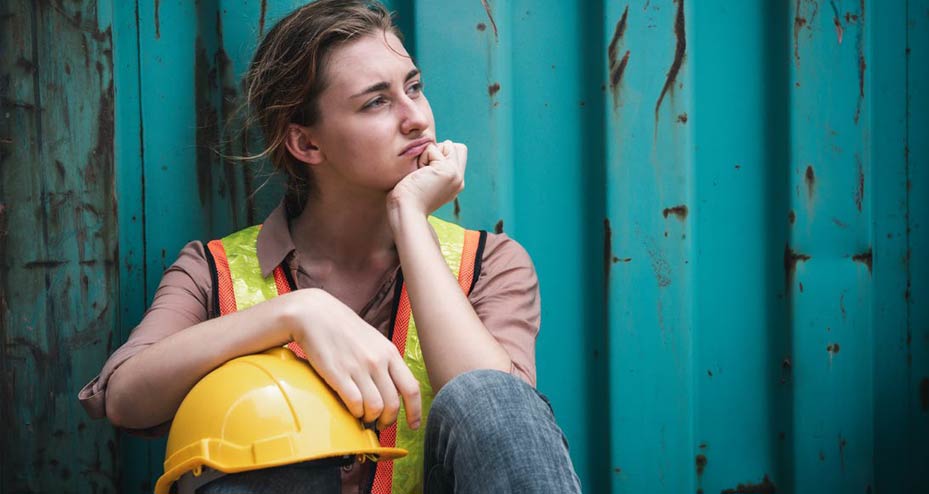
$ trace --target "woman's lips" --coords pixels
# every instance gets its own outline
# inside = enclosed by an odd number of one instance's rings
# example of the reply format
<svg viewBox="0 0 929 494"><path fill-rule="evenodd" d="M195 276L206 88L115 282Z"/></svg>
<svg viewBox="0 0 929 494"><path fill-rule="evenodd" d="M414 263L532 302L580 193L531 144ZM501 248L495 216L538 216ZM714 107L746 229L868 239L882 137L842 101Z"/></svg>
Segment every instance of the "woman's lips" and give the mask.
<svg viewBox="0 0 929 494"><path fill-rule="evenodd" d="M431 140L427 140L423 142L415 145L405 150L401 155L403 157L407 157L418 156L424 152L425 150L432 142Z"/></svg>

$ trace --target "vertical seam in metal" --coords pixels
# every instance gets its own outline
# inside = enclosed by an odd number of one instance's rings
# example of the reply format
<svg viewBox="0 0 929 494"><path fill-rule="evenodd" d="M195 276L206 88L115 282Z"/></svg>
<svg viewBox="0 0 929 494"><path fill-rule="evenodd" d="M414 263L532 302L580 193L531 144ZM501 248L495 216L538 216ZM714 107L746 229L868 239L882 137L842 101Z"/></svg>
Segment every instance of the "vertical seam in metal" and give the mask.
<svg viewBox="0 0 929 494"><path fill-rule="evenodd" d="M139 7L138 0L135 1L137 64L137 87L139 96L138 101L139 135L139 168L141 181L140 185L141 191L141 203L140 226L142 240L141 251L142 290L143 296L143 306L148 302L148 284L147 279L148 269L146 215L146 192L144 146L144 128L142 88L141 26L139 20Z"/></svg>

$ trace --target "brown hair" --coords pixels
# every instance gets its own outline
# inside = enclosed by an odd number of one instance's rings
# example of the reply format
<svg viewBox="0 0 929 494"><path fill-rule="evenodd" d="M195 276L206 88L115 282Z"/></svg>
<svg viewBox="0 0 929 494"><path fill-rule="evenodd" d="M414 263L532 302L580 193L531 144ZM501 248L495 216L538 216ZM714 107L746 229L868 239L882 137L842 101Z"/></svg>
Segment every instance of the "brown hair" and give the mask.
<svg viewBox="0 0 929 494"><path fill-rule="evenodd" d="M293 158L284 145L289 123L311 126L319 121L318 99L326 86L325 72L328 56L334 49L351 40L364 35L388 31L403 39L385 7L375 0L317 0L294 11L275 24L260 43L244 78L245 104L249 112L248 125L256 123L260 126L264 140L264 149L251 159L268 156L274 168L287 175L287 190L285 201L289 215L299 214L312 187L312 177L307 166Z"/></svg>

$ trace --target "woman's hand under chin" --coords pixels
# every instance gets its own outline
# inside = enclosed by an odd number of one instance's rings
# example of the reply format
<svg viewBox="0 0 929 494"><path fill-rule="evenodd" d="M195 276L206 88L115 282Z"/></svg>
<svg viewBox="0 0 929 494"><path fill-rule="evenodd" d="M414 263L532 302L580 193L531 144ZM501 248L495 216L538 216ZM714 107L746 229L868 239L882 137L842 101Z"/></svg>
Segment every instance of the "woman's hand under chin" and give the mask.
<svg viewBox="0 0 929 494"><path fill-rule="evenodd" d="M435 145L431 143L418 158L418 169L405 177L392 189L387 198L388 216L392 226L396 226L403 215L412 214L427 216L443 205L453 200L464 188L464 178L467 159L467 146L447 140Z"/></svg>

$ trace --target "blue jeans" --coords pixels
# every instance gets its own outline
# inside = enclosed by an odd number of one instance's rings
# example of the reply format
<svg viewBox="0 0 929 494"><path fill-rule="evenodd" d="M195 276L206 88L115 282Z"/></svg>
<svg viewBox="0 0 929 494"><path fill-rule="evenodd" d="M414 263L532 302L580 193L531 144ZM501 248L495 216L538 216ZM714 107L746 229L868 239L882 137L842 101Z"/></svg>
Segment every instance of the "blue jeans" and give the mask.
<svg viewBox="0 0 929 494"><path fill-rule="evenodd" d="M489 370L479 370L462 374L446 384L436 396L431 408L427 426L424 451L424 489L426 494L545 493L567 494L582 492L569 455L567 442L556 422L550 405L544 396L522 381L506 373ZM339 467L311 462L265 470L228 475L197 489L198 494L226 494L244 492L254 493L339 492ZM278 486L274 491L267 490L272 483Z"/></svg>

